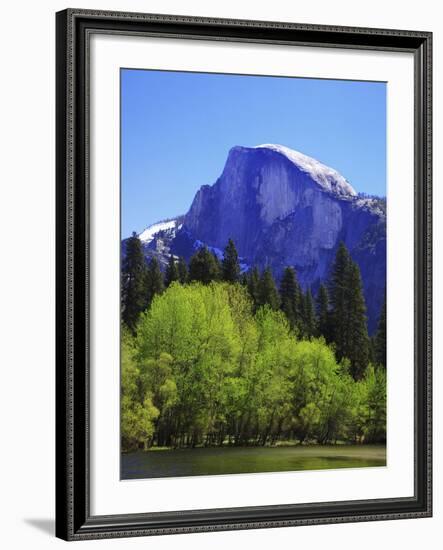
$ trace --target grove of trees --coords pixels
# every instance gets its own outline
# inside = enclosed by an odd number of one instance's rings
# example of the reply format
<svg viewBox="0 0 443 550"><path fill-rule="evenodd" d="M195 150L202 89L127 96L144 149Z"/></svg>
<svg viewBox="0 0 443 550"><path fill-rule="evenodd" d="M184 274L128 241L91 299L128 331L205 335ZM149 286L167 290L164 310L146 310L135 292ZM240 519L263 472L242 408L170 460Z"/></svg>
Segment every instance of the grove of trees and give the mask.
<svg viewBox="0 0 443 550"><path fill-rule="evenodd" d="M315 299L309 289L303 290L292 267L287 266L278 285L268 267L261 272L255 267L242 275L234 242L229 240L222 262L206 247L200 248L188 262L171 257L163 275L156 258L146 263L140 241L135 234L127 242L125 259L122 265L122 338L121 429L123 450L153 447L170 447L271 445L288 441L300 443L367 443L384 442L386 438L386 308L382 309L378 330L373 340L369 338L366 327L365 306L359 270L343 243L339 247L328 284L320 286Z"/></svg>

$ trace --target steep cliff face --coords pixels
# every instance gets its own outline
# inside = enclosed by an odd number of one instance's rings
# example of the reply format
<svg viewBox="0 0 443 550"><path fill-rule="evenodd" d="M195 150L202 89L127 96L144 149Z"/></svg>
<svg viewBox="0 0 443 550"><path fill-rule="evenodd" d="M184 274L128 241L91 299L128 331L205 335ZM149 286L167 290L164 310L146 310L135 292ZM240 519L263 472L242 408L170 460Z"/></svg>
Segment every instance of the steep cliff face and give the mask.
<svg viewBox="0 0 443 550"><path fill-rule="evenodd" d="M343 240L361 269L368 311L370 332L374 330L383 298L386 274L386 238L384 205L382 201L359 197L351 185L336 171L307 156L279 145L263 145L255 148L235 147L230 151L223 173L214 185L202 187L197 193L189 211L184 218L184 227L192 237L222 250L230 237L235 241L239 254L250 265L271 266L277 279L286 265L294 266L303 286L312 286L315 291L320 282L326 280L339 242Z"/></svg>
<svg viewBox="0 0 443 550"><path fill-rule="evenodd" d="M223 248L229 237L234 239L240 254L246 257L255 257L265 235L273 225L296 213L305 213L300 222L309 224L310 228L300 227L301 231L309 235L312 246L332 246L342 225L341 211L337 204L338 197L356 197L356 192L339 174L314 160L281 146L269 145L255 148L235 147L230 151L223 173L213 186L203 186L197 193L185 220L185 225L197 238Z"/></svg>
<svg viewBox="0 0 443 550"><path fill-rule="evenodd" d="M184 256L187 260L203 243L219 255L231 237L234 241L244 267L255 265L263 268L269 264L277 280L286 266L294 266L302 285L316 291L320 282L326 282L339 243L343 240L361 269L368 314L368 328L372 334L375 328L383 299L386 281L386 221L384 200L360 197L349 183L336 171L309 157L280 145L267 144L253 148L235 147L230 151L223 172L214 185L203 185L196 194L188 213L176 221L170 221L157 232L150 228L144 232L146 256L157 255L164 265L167 259L164 252Z"/></svg>

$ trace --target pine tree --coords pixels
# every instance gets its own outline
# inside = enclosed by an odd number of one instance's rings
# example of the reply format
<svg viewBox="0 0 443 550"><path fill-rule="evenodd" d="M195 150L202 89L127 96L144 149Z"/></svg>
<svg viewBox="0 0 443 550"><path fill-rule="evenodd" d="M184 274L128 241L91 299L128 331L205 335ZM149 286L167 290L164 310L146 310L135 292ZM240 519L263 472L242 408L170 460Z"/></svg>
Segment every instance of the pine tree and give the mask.
<svg viewBox="0 0 443 550"><path fill-rule="evenodd" d="M188 269L187 265L183 257L180 257L178 261L177 267L178 273L178 279L181 284L185 284L187 283L189 278Z"/></svg>
<svg viewBox="0 0 443 550"><path fill-rule="evenodd" d="M333 267L330 288L331 304L332 308L330 313L332 338L335 345L336 358L339 362L346 357L350 363L350 371L356 381L363 377L370 358L370 344L367 329L366 307L363 292L360 271L358 265L353 262L345 245L340 242Z"/></svg>
<svg viewBox="0 0 443 550"><path fill-rule="evenodd" d="M215 275L213 280L220 280L222 275L222 265L216 253L212 251L211 252L213 258L215 266L215 272L214 270Z"/></svg>
<svg viewBox="0 0 443 550"><path fill-rule="evenodd" d="M280 300L276 285L270 268L268 266L264 271L261 277L259 282L258 293L258 305L261 306L268 304L272 309L277 310L280 305Z"/></svg>
<svg viewBox="0 0 443 550"><path fill-rule="evenodd" d="M160 265L157 258L153 257L150 262L148 267L147 278L147 293L148 305L150 305L153 299L156 294L160 294L164 291L164 286L163 275L160 268Z"/></svg>
<svg viewBox="0 0 443 550"><path fill-rule="evenodd" d="M248 286L248 273L245 272L241 274L240 277L239 281L241 285L247 288Z"/></svg>
<svg viewBox="0 0 443 550"><path fill-rule="evenodd" d="M316 317L313 299L310 287L306 292L303 296L303 331L305 338L310 339L315 336L316 330Z"/></svg>
<svg viewBox="0 0 443 550"><path fill-rule="evenodd" d="M178 281L179 279L179 272L178 267L173 255L171 253L169 260L168 265L165 272L165 278L164 282L166 287L170 286L174 281Z"/></svg>
<svg viewBox="0 0 443 550"><path fill-rule="evenodd" d="M232 283L238 282L240 274L240 267L238 259L238 254L234 243L232 239L229 239L227 245L225 249L223 258L221 272L222 270L222 280Z"/></svg>
<svg viewBox="0 0 443 550"><path fill-rule="evenodd" d="M347 314L348 323L345 356L350 360L351 372L355 380L359 380L363 378L369 362L370 344L367 327L366 307L363 292L360 271L359 267L355 262L351 262L348 275Z"/></svg>
<svg viewBox="0 0 443 550"><path fill-rule="evenodd" d="M339 362L346 354L346 347L348 335L347 301L348 291L347 287L349 270L352 261L348 251L343 242L341 242L337 250L335 260L332 269L332 275L330 283L331 320L332 328L332 339L335 344L336 357Z"/></svg>
<svg viewBox="0 0 443 550"><path fill-rule="evenodd" d="M386 368L386 295L385 295L379 319L378 324L377 330L374 339L374 359L376 363L381 365Z"/></svg>
<svg viewBox="0 0 443 550"><path fill-rule="evenodd" d="M198 281L208 285L212 281L219 279L219 263L215 256L210 252L206 246L204 246L198 250L196 254L193 255L189 263L189 279L192 281Z"/></svg>
<svg viewBox="0 0 443 550"><path fill-rule="evenodd" d="M328 344L331 340L331 328L329 306L329 297L327 289L325 285L320 284L319 290L317 296L317 328L318 334L324 337Z"/></svg>
<svg viewBox="0 0 443 550"><path fill-rule="evenodd" d="M296 277L295 270L291 267L286 267L283 274L280 284L280 289L279 289L281 301L281 309L285 314L292 329L297 328L299 321L299 286Z"/></svg>
<svg viewBox="0 0 443 550"><path fill-rule="evenodd" d="M252 300L254 305L254 310L258 309L259 301L259 294L260 278L260 274L258 269L255 265L254 268L247 273L247 287Z"/></svg>
<svg viewBox="0 0 443 550"><path fill-rule="evenodd" d="M147 269L142 247L142 243L134 231L131 237L127 239L126 244L125 256L122 265L122 282L121 286L122 290L122 319L133 333L134 332L140 312L146 308L147 304L147 296L146 277Z"/></svg>

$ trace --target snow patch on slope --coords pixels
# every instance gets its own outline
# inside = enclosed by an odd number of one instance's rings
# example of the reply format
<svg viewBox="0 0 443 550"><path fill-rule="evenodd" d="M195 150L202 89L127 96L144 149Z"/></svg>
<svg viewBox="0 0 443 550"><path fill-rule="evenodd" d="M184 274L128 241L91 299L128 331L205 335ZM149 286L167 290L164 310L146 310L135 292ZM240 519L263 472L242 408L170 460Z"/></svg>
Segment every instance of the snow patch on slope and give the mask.
<svg viewBox="0 0 443 550"><path fill-rule="evenodd" d="M254 147L257 149L268 149L283 155L302 171L310 175L314 181L320 185L326 191L343 196L357 196L357 193L345 178L337 171L321 163L315 159L282 145L276 144L264 144Z"/></svg>
<svg viewBox="0 0 443 550"><path fill-rule="evenodd" d="M145 244L149 244L154 238L156 234L162 231L173 230L176 226L176 219L154 224L146 228L143 232L139 234L139 240Z"/></svg>
<svg viewBox="0 0 443 550"><path fill-rule="evenodd" d="M362 197L360 196L355 199L355 205L360 208L367 210L377 215L381 218L386 216L386 202L383 206L383 199L379 199L370 197Z"/></svg>

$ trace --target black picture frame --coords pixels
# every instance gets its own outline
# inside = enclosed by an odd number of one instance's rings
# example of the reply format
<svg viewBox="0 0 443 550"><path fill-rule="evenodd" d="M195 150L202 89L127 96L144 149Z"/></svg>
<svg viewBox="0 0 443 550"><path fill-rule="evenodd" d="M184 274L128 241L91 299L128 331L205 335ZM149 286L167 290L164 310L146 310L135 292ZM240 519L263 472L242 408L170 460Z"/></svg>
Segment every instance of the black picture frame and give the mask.
<svg viewBox="0 0 443 550"><path fill-rule="evenodd" d="M431 232L432 74L432 33L411 31L327 26L274 22L216 19L181 16L70 9L56 13L56 328L56 536L66 540L71 540L259 528L428 517L432 514L431 384L432 320L431 274L432 248ZM94 33L161 36L232 41L407 52L413 52L415 68L415 299L415 396L415 490L414 497L307 504L283 505L104 516L92 516L90 512L89 467L89 235L89 118L89 38Z"/></svg>

